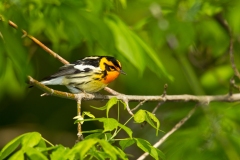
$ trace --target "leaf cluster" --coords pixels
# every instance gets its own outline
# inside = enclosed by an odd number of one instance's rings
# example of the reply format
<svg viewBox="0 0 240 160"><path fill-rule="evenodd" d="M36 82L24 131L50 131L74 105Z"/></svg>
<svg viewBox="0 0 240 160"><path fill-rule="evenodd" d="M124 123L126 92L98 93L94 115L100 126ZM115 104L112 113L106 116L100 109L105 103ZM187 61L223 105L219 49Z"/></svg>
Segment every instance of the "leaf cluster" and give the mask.
<svg viewBox="0 0 240 160"><path fill-rule="evenodd" d="M65 147L61 145L54 145L49 142L42 137L41 137L40 133L34 132L24 134L19 136L11 141L1 150L0 155L0 159L8 158L10 159L14 159L17 157L19 159L24 159L24 157L28 157L30 159L47 159L49 158L53 160L62 159L94 159L92 158L103 160L108 158L113 160L120 159L128 159L128 155L123 151L134 144L138 147L144 152L148 152L154 159L165 159L163 153L158 149L154 147L147 141L143 139L139 138L135 138L132 136L133 132L130 128L126 126L127 122L132 119L132 117L124 124L119 123L116 119L112 118L95 118L91 113L87 112L83 112L83 116L78 118L75 122L98 121L103 123L103 129L99 129L82 132L83 133L91 133L83 140L77 143L71 148ZM134 115L134 119L136 123L141 123L145 121L152 125L158 132L160 125L160 123L156 117L147 111L141 110ZM99 108L99 110L106 110L107 116L110 109L117 103L121 102L115 98L111 98L105 106ZM122 129L128 134L128 138L118 139L115 138ZM84 115L87 115L91 119L83 119ZM155 121L157 125L154 124L151 119ZM47 144L50 145L48 148Z"/></svg>

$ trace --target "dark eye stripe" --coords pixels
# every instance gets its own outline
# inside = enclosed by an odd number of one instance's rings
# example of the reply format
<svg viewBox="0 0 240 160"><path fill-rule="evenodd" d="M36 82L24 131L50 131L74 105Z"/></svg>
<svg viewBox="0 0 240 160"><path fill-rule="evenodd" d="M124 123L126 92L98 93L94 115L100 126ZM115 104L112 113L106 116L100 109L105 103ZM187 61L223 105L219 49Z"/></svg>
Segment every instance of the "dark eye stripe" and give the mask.
<svg viewBox="0 0 240 160"><path fill-rule="evenodd" d="M121 69L121 63L113 57L106 56L106 58L107 60L112 62L114 66L120 69Z"/></svg>
<svg viewBox="0 0 240 160"><path fill-rule="evenodd" d="M111 71L112 70L116 70L116 69L114 66L110 66Z"/></svg>

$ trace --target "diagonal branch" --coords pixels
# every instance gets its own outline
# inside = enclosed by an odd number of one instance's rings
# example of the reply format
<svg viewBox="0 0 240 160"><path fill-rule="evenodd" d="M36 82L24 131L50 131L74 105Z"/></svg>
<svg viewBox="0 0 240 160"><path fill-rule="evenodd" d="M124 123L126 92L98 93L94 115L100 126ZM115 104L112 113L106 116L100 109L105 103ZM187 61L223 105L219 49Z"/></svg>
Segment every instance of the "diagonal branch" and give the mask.
<svg viewBox="0 0 240 160"><path fill-rule="evenodd" d="M23 37L27 37L26 36L29 38L43 49L48 53L54 57L54 58L58 59L61 63L65 64L69 64L69 62L67 61L56 53L56 52L53 51L46 46L37 39L34 37L30 35L24 30L22 30L23 34L24 34ZM9 20L8 23L10 26L16 29L18 29L18 26L13 22Z"/></svg>
<svg viewBox="0 0 240 160"><path fill-rule="evenodd" d="M194 113L196 109L197 106L195 106L188 114L188 115L181 120L168 132L157 142L152 146L156 148L157 148L171 135L181 127ZM146 158L149 154L150 153L146 152L140 156L137 160L142 160Z"/></svg>

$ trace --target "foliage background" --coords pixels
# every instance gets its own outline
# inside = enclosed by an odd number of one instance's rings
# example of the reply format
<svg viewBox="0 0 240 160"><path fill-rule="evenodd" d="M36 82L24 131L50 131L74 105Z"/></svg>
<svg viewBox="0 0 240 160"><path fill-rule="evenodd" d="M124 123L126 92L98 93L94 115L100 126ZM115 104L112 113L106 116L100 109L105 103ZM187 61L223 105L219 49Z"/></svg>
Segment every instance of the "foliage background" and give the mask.
<svg viewBox="0 0 240 160"><path fill-rule="evenodd" d="M0 27L0 98L1 102L0 111L0 149L12 138L29 131L37 131L54 144L61 144L72 147L76 139L76 127L72 118L76 115L76 106L75 102L54 97L38 97L42 92L35 88L29 90L25 81L28 74L39 80L53 73L62 65L30 40L26 38L21 38L22 33L8 26L7 21L11 20L17 24L20 29L24 29L66 59L71 62L89 55L113 55L121 61L127 76L121 76L114 82L108 86L124 94L153 95L161 95L166 82L169 86L167 93L172 94L215 95L229 93L229 81L233 74L228 56L229 37L227 32L217 19L221 17L227 20L232 30L234 38L234 52L239 53L240 18L239 11L240 4L238 0L157 0L98 0L94 1L88 0L77 1L71 0L50 0L46 1L34 0L1 0L0 5L1 22ZM205 106L199 107L191 119L168 139L160 148L166 155L167 159L240 159L240 148L239 103L212 103ZM161 122L161 130L167 132L194 107L194 103L176 103L163 104L156 114ZM156 138L155 131L148 126L142 127L133 123L129 126L133 129L135 137L145 138L153 144L164 134L163 132ZM102 106L106 102L92 101L83 103L83 109L91 112L98 117L105 116L103 112L95 111L87 106ZM94 129L102 124L86 122L83 126L83 130ZM127 152L133 154L136 159L142 152L131 147ZM141 107L151 111L157 103L146 103ZM128 115L127 111L121 111L121 122L127 119ZM235 54L235 62L239 65L239 54ZM68 91L63 87L55 87L55 89ZM111 116L116 117L116 112L112 111ZM130 103L133 108L138 103Z"/></svg>

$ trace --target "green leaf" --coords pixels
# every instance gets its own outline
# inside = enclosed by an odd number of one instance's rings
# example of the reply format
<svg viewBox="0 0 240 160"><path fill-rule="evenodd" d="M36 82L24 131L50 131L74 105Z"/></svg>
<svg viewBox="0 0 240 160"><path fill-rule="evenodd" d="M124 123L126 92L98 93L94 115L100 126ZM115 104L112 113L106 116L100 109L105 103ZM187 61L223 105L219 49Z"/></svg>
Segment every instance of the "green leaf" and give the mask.
<svg viewBox="0 0 240 160"><path fill-rule="evenodd" d="M123 160L128 160L127 156L125 152L123 152L123 150L115 146L115 149L117 149Z"/></svg>
<svg viewBox="0 0 240 160"><path fill-rule="evenodd" d="M131 129L130 128L126 126L121 124L122 123L118 123L118 126L122 128L129 136L131 139L132 137L132 133L133 133Z"/></svg>
<svg viewBox="0 0 240 160"><path fill-rule="evenodd" d="M83 112L82 116L83 118L85 114L86 115L91 118L95 118L95 116L89 112Z"/></svg>
<svg viewBox="0 0 240 160"><path fill-rule="evenodd" d="M134 113L134 121L138 123L142 123L142 122L146 121L146 111L141 109L139 110L138 111L135 115Z"/></svg>
<svg viewBox="0 0 240 160"><path fill-rule="evenodd" d="M159 127L160 129L160 124L159 120L155 117L155 115L150 112L149 112L145 110L139 110L134 116L134 118L135 122L140 123L144 122L145 121L150 124L150 125L156 129L156 135L158 135ZM156 126L153 122L153 121L156 122Z"/></svg>
<svg viewBox="0 0 240 160"><path fill-rule="evenodd" d="M30 147L24 147L24 150L27 155L30 159L35 159L48 160L48 158L43 154L39 151L34 148Z"/></svg>
<svg viewBox="0 0 240 160"><path fill-rule="evenodd" d="M91 107L98 110L106 110L107 106L105 105L106 106L99 107L89 106Z"/></svg>
<svg viewBox="0 0 240 160"><path fill-rule="evenodd" d="M99 139L103 137L104 133L100 132L102 133L96 133L90 134L84 138L85 140L88 139L95 138L99 138ZM102 130L101 129L101 131L102 131Z"/></svg>
<svg viewBox="0 0 240 160"><path fill-rule="evenodd" d="M110 157L110 159L117 159L117 155L118 156L123 159L127 158L126 157L126 156L123 152L119 152L119 150L117 149L109 143L107 141L103 140L99 140L99 143L102 147L106 154L107 153Z"/></svg>
<svg viewBox="0 0 240 160"><path fill-rule="evenodd" d="M110 108L118 102L118 99L115 97L114 97L110 99L105 106L99 107L89 106L91 107L98 110L106 110L107 108L107 116L108 118L108 113Z"/></svg>
<svg viewBox="0 0 240 160"><path fill-rule="evenodd" d="M37 147L46 148L46 143L43 139L42 137L40 141L37 146Z"/></svg>
<svg viewBox="0 0 240 160"><path fill-rule="evenodd" d="M137 146L145 152L148 152L154 159L158 160L159 158L159 157L163 159L165 159L165 156L161 154L163 152L159 151L158 150L158 149L153 147L149 142L143 139L138 138L134 138L134 139L136 142Z"/></svg>
<svg viewBox="0 0 240 160"><path fill-rule="evenodd" d="M167 159L166 158L165 154L160 150L156 148L157 153L158 151L158 156L163 160Z"/></svg>
<svg viewBox="0 0 240 160"><path fill-rule="evenodd" d="M0 155L0 159L4 159L5 158L9 155L20 145L22 138L23 137L26 135L24 134L22 135L21 135L15 138L7 144L6 144L2 150L1 149Z"/></svg>
<svg viewBox="0 0 240 160"><path fill-rule="evenodd" d="M120 53L126 57L132 65L133 64L140 72L140 74L142 74L147 64L150 69L154 72L160 77L162 77L162 75L166 76L168 79L173 80L173 77L168 74L156 52L150 47L136 34L129 29L131 27L129 27L116 16L112 15L111 15L107 17L106 16L105 21L109 27L112 31L116 42L116 47ZM147 63L150 62L152 63Z"/></svg>
<svg viewBox="0 0 240 160"><path fill-rule="evenodd" d="M125 110L127 106L125 102L121 100L117 100L122 103L124 107Z"/></svg>
<svg viewBox="0 0 240 160"><path fill-rule="evenodd" d="M18 151L11 156L8 160L24 160L24 151L22 150L20 150Z"/></svg>
<svg viewBox="0 0 240 160"><path fill-rule="evenodd" d="M128 139L124 139L120 141L119 142L120 147L121 145L122 150L123 150L128 147L134 144L136 142L134 141L136 140L132 139L126 138Z"/></svg>
<svg viewBox="0 0 240 160"><path fill-rule="evenodd" d="M119 100L115 97L112 98L108 101L106 105L107 109L106 113L107 115L106 115L108 119L108 114L111 107L113 107L118 101Z"/></svg>
<svg viewBox="0 0 240 160"><path fill-rule="evenodd" d="M97 149L95 148L97 147L91 147L93 148L89 151L89 155L96 158L98 160L105 160L109 158L108 154L107 154L104 152L102 152Z"/></svg>
<svg viewBox="0 0 240 160"><path fill-rule="evenodd" d="M119 0L119 1L124 9L127 7L127 0Z"/></svg>
<svg viewBox="0 0 240 160"><path fill-rule="evenodd" d="M22 145L24 146L33 147L37 145L41 140L41 134L40 134L36 132L31 132L33 133L29 133L25 134L23 138L22 139Z"/></svg>
<svg viewBox="0 0 240 160"><path fill-rule="evenodd" d="M140 38L136 35L137 34L132 33L132 37L136 40L135 41L139 43L139 46L141 46L143 50L144 50L146 55L148 55L149 56L145 56L147 61L149 62L153 62L151 63L147 63L149 64L148 67L157 75L161 78L163 74L165 76L170 80L173 81L173 77L167 73L167 72L160 59L155 51L150 47ZM150 67L151 66L153 67ZM157 68L159 69L156 69Z"/></svg>
<svg viewBox="0 0 240 160"><path fill-rule="evenodd" d="M97 129L95 130L83 131L81 132L84 133L94 133L99 132L97 133L102 133L103 130L101 129Z"/></svg>
<svg viewBox="0 0 240 160"><path fill-rule="evenodd" d="M48 147L40 147L36 146L38 147L33 147L35 148L41 152L43 153L44 152L53 150L59 147L57 146L53 146L46 148Z"/></svg>
<svg viewBox="0 0 240 160"><path fill-rule="evenodd" d="M70 150L70 149L61 145L58 145L56 149L54 150L50 156L50 159L53 160L67 159L67 157L65 157L68 153Z"/></svg>
<svg viewBox="0 0 240 160"><path fill-rule="evenodd" d="M142 49L139 45L134 39L131 34L132 34L131 31L128 26L121 21L118 17L113 15L110 15L105 17L105 21L106 23L112 31L116 42L116 47L120 53L126 57L129 61L132 64L142 73L145 67L144 55Z"/></svg>
<svg viewBox="0 0 240 160"><path fill-rule="evenodd" d="M71 159L84 159L87 153L98 141L98 139L93 138L91 139L87 139L77 143L68 153L66 156L66 158Z"/></svg>
<svg viewBox="0 0 240 160"><path fill-rule="evenodd" d="M150 112L146 111L147 112L146 116L146 120L150 125L156 129L156 137L158 134L158 132L160 128L160 122L156 117L155 115ZM153 121L156 122L157 125L154 124Z"/></svg>
<svg viewBox="0 0 240 160"><path fill-rule="evenodd" d="M98 118L99 121L104 123L104 127L103 125L104 129L104 131L102 132L111 131L117 128L119 123L118 122L118 121L112 118Z"/></svg>
<svg viewBox="0 0 240 160"><path fill-rule="evenodd" d="M117 159L118 150L117 152L116 150L111 144L104 140L99 140L99 144L103 147L102 148L105 152L106 153L110 156L110 159Z"/></svg>
<svg viewBox="0 0 240 160"><path fill-rule="evenodd" d="M106 115L108 118L109 110L116 104L118 103L116 102L120 102L119 101L116 97L114 97L110 99L105 106L99 107L89 106L91 107L98 110L108 110L106 111ZM124 105L124 110L126 108L126 104L124 102L120 101L123 105Z"/></svg>

